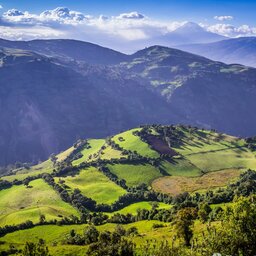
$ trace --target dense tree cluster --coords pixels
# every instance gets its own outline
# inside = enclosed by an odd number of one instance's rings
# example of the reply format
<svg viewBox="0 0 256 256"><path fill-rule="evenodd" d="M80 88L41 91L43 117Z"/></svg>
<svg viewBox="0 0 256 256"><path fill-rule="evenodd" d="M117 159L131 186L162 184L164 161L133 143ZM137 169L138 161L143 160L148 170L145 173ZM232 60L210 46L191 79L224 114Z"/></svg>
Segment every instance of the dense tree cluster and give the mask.
<svg viewBox="0 0 256 256"><path fill-rule="evenodd" d="M246 145L249 149L255 151L256 149L256 136L254 137L250 137L245 139Z"/></svg>
<svg viewBox="0 0 256 256"><path fill-rule="evenodd" d="M63 242L64 244L81 245L89 245L88 252L87 250L87 255L94 255L117 256L130 256L135 255L135 249L134 251L135 245L131 242L127 242L129 241L123 237L127 236L131 236L138 235L137 228L133 227L126 230L121 226L117 226L113 232L106 231L100 232L92 225L87 226L82 234L75 233L75 230L71 230L69 234L65 237Z"/></svg>
<svg viewBox="0 0 256 256"><path fill-rule="evenodd" d="M23 250L22 251L21 255L24 256L50 256L48 248L46 245L44 240L42 239L38 239L40 240L36 243L30 242L26 242L26 243Z"/></svg>
<svg viewBox="0 0 256 256"><path fill-rule="evenodd" d="M26 222L16 225L7 225L3 227L0 227L0 237L5 235L9 233L15 232L15 231L27 229L31 228L35 226L32 221L26 221Z"/></svg>

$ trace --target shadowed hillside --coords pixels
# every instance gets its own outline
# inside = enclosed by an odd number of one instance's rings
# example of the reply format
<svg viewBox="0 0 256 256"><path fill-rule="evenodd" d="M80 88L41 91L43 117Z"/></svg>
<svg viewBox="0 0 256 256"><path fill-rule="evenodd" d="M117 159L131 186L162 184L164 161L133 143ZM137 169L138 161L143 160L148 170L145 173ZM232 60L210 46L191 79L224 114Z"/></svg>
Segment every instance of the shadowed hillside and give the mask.
<svg viewBox="0 0 256 256"><path fill-rule="evenodd" d="M256 118L254 113L256 92L255 88L256 70L242 65L228 65L178 50L159 46L150 47L129 56L98 46L83 42L68 40L48 40L44 41L19 42L1 41L3 46L28 48L30 51L11 48L3 48L0 52L0 75L1 107L0 112L2 119L0 126L1 131L1 139L0 148L3 153L0 157L0 166L18 161L27 162L42 160L46 159L49 154L57 152L66 148L79 138L103 137L142 124L150 123L173 124L181 123L194 125L207 128L214 128L237 136L251 136L255 134L256 126ZM77 56L78 48L83 54Z"/></svg>

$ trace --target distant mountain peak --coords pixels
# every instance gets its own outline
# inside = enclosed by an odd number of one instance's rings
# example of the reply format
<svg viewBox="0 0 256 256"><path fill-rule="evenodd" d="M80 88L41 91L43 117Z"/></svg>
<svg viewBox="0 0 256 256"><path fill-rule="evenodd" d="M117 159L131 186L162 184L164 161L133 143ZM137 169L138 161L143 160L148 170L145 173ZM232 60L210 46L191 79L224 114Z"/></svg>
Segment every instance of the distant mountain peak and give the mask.
<svg viewBox="0 0 256 256"><path fill-rule="evenodd" d="M207 31L205 29L198 24L194 22L186 22L185 24L175 30L174 32L182 33L186 32L184 33L201 32Z"/></svg>
<svg viewBox="0 0 256 256"><path fill-rule="evenodd" d="M205 28L194 22L186 22L185 24L173 31L168 33L161 37L158 43L159 44L164 45L169 47L173 46L196 43L205 43L214 42L222 40L227 39L227 38L221 35L206 30Z"/></svg>

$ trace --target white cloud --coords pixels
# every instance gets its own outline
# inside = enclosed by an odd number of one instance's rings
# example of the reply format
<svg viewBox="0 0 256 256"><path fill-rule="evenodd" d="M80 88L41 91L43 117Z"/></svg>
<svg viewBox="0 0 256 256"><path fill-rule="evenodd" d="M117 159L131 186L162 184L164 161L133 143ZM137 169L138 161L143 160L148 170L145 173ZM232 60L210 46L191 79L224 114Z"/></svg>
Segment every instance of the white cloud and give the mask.
<svg viewBox="0 0 256 256"><path fill-rule="evenodd" d="M65 7L59 7L57 8L52 10L48 10L41 13L39 19L42 20L50 20L62 22L67 23L77 22L78 23L84 21L88 19L88 17L81 13L80 12L72 11Z"/></svg>
<svg viewBox="0 0 256 256"><path fill-rule="evenodd" d="M216 24L214 25L208 26L207 29L208 31L229 37L233 37L250 36L256 36L256 27L251 27L248 25L244 25L236 27L234 25L228 24Z"/></svg>
<svg viewBox="0 0 256 256"><path fill-rule="evenodd" d="M41 39L65 37L65 34L60 31L45 27L37 26L26 28L28 27L16 27L0 26L0 38L3 38L11 40L28 40L41 38Z"/></svg>
<svg viewBox="0 0 256 256"><path fill-rule="evenodd" d="M229 21L234 19L234 17L229 15L225 15L223 16L214 16L214 20L215 19L219 21Z"/></svg>
<svg viewBox="0 0 256 256"><path fill-rule="evenodd" d="M24 16L24 13L16 9L12 9L8 10L7 12L5 12L3 16L6 17L13 17L20 16Z"/></svg>
<svg viewBox="0 0 256 256"><path fill-rule="evenodd" d="M142 14L135 11L133 12L127 13L123 13L118 16L117 18L124 19L142 19L146 17Z"/></svg>
<svg viewBox="0 0 256 256"><path fill-rule="evenodd" d="M5 12L0 17L0 37L11 39L18 39L53 38L69 38L87 41L103 45L120 50L128 49L133 50L157 43L158 38L168 33L173 31L186 23L188 21L162 21L153 19L135 11L128 13L123 13L119 15L110 17L103 15L96 17L69 9L64 7L59 7L52 10L46 10L39 14L31 13L27 11L23 11L12 9ZM200 24L207 30L212 32L230 37L246 36L251 35L256 35L256 28L245 25L237 27L230 24L223 24L224 22L212 25ZM230 16L215 16L222 20L228 20Z"/></svg>
<svg viewBox="0 0 256 256"><path fill-rule="evenodd" d="M0 5L0 9L4 8L2 7L4 6Z"/></svg>
<svg viewBox="0 0 256 256"><path fill-rule="evenodd" d="M76 26L76 29L80 29L84 31L92 30L93 27L101 32L101 33L123 38L127 40L139 40L166 33L172 31L184 23L177 22L162 22L150 19L138 12L123 13L117 16L108 17L103 15L95 17L78 12L70 10L64 7L59 7L52 10L47 10L38 15L20 11L13 9L4 13L2 17L3 21L13 25L37 25L58 28L65 30L70 30L72 26Z"/></svg>

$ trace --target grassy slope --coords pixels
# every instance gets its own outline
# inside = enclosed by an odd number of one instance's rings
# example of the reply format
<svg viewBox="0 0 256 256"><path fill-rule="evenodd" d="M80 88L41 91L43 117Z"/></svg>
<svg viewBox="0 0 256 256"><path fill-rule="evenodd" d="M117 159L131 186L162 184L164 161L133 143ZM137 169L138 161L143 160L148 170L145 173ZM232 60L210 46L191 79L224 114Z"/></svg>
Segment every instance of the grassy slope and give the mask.
<svg viewBox="0 0 256 256"><path fill-rule="evenodd" d="M68 204L62 201L57 193L47 184L41 179L30 182L31 188L26 188L24 185L14 186L11 188L4 190L0 191L0 225L3 226L7 224L16 224L30 220L36 223L39 221L39 217L42 213L46 216L46 220L54 219L58 219L57 215L69 216L72 214L77 215L77 211L72 207Z"/></svg>
<svg viewBox="0 0 256 256"><path fill-rule="evenodd" d="M105 141L104 139L92 139L88 141L91 147L92 148L82 150L81 152L83 156L83 157L80 158L72 162L73 166L78 165L83 162L87 161L89 156L92 155L97 154L101 147L104 145Z"/></svg>
<svg viewBox="0 0 256 256"><path fill-rule="evenodd" d="M200 130L190 135L189 132L183 130L185 136L182 141L183 145L180 147L174 147L175 150L184 156L193 164L205 172L222 170L232 168L242 169L251 168L256 168L256 154L247 148L246 148L244 139L239 139L235 137L210 131L204 131Z"/></svg>
<svg viewBox="0 0 256 256"><path fill-rule="evenodd" d="M24 180L26 177L31 176L35 176L42 173L51 173L53 169L53 164L51 160L47 160L37 165L33 166L29 169L24 169L17 172L16 173L15 175L6 176L2 177L2 179L10 181L12 181L16 179L19 180Z"/></svg>
<svg viewBox="0 0 256 256"><path fill-rule="evenodd" d="M142 141L141 141L139 137L134 135L133 134L134 131L139 131L140 129L138 128L136 129L128 130L128 131L121 133L117 135L112 138L113 141L118 144L124 149L133 151L137 151L138 154L142 155L142 156L155 158L159 157L159 154L155 151L151 149L150 148L148 144ZM118 139L122 136L123 140Z"/></svg>
<svg viewBox="0 0 256 256"><path fill-rule="evenodd" d="M124 214L128 214L128 213L136 215L138 209L144 209L148 210L152 209L152 206L153 202L139 202L130 205L118 211L108 214L109 215L113 215L117 213ZM158 207L158 209L170 209L171 207L172 206L164 203L157 203Z"/></svg>
<svg viewBox="0 0 256 256"><path fill-rule="evenodd" d="M219 150L237 147L244 146L245 143L244 140L239 139L235 137L223 134L219 134L214 132L202 130L197 131L193 134L189 134L189 132L182 130L183 131L185 136L183 139L183 145L180 147L174 147L175 150L181 154L187 156L187 155L199 153Z"/></svg>
<svg viewBox="0 0 256 256"><path fill-rule="evenodd" d="M81 171L77 176L71 177L62 178L60 179L65 180L65 184L69 186L72 189L78 188L84 195L93 199L98 203L103 203L110 204L114 202L122 195L126 193L126 191L111 181L102 173L95 168L93 167ZM58 177L54 179L58 182Z"/></svg>
<svg viewBox="0 0 256 256"><path fill-rule="evenodd" d="M103 159L108 159L106 160L114 159L127 158L127 155L122 155L122 152L118 150L114 149L110 146L107 146L101 153L100 158Z"/></svg>
<svg viewBox="0 0 256 256"><path fill-rule="evenodd" d="M77 233L82 234L87 225L86 224L82 225L58 226L49 225L47 226L40 226L27 230L19 231L9 234L4 237L0 238L0 242L2 243L0 251L3 249L8 249L10 244L12 244L20 248L24 246L25 242L28 241L37 242L39 237L40 238L44 237L49 248L51 255L59 256L68 255L76 255L80 256L85 255L86 250L88 246L82 246L62 245L61 242L64 236L65 237L73 228ZM132 227L137 227L140 236L127 237L137 244L137 248L148 240L155 240L160 242L164 240L172 241L173 234L173 228L167 223L163 223L159 221L151 221L141 221L134 223L122 225L125 229ZM100 231L114 231L116 225L111 223L95 227ZM197 234L202 232L206 227L206 225L202 225L200 222L196 221L194 226L194 230ZM164 227L156 229L153 228L153 224L163 224ZM54 241L57 245L53 246Z"/></svg>
<svg viewBox="0 0 256 256"><path fill-rule="evenodd" d="M6 244L2 245L2 248L8 248L9 244L13 244L22 247L26 241L32 241L36 242L40 238L44 237L52 255L60 256L67 255L85 255L85 251L88 246L77 246L61 245L61 241L65 235L67 235L72 228L78 233L82 234L84 229L87 225L56 226L51 225L45 226L41 226L37 227L27 230L19 231L9 234L2 238L0 238L0 242L6 242ZM140 221L140 222L123 225L124 228L127 229L134 226L137 227L140 234L144 234L143 236L131 237L131 239L139 245L145 242L145 239L156 239L160 241L165 238L171 237L171 229L165 222L166 227L159 229L153 229L152 227L154 223L162 223L158 221ZM116 228L116 224L109 224L111 223L96 227L100 231L107 230L112 231ZM57 246L52 246L52 241L57 242Z"/></svg>
<svg viewBox="0 0 256 256"><path fill-rule="evenodd" d="M181 176L190 177L199 176L201 175L201 171L199 168L192 164L186 159L175 159L170 162L166 161L162 161L161 166L166 172L167 173L172 176Z"/></svg>
<svg viewBox="0 0 256 256"><path fill-rule="evenodd" d="M126 180L126 184L129 186L134 186L143 183L150 185L153 180L161 176L162 176L159 171L159 170L152 166L148 164L140 164L136 165L128 164L116 164L114 165L108 165L109 168L112 173L118 176L119 179L122 179Z"/></svg>
<svg viewBox="0 0 256 256"><path fill-rule="evenodd" d="M250 168L255 169L256 165L256 157L255 153L254 153L249 150L245 148L238 148L236 149L230 149L219 151L204 153L194 154L186 157L190 160L190 161L206 172L210 171L214 171L223 169L234 168Z"/></svg>
<svg viewBox="0 0 256 256"><path fill-rule="evenodd" d="M74 150L75 149L73 145L72 147L71 147L64 151L60 153L56 156L59 162L64 161Z"/></svg>
<svg viewBox="0 0 256 256"><path fill-rule="evenodd" d="M147 164L143 165L117 164L108 166L113 173L127 181L127 185L132 186L143 182L149 184L153 181L153 188L175 195L185 191L192 192L226 186L229 182L237 178L240 173L239 167L253 168L256 164L255 153L245 148L245 141L226 135L220 135L216 133L207 131L200 131L191 135L186 130L182 147L173 148L185 157L181 159L176 159L172 162L163 161L161 166L171 177L161 177L159 170ZM32 181L33 189L27 189L23 186L15 186L10 189L0 191L0 226L4 223L18 223L27 219L38 221L40 212L46 215L46 219L55 218L57 214L67 215L76 212L72 207L61 201L56 193L41 180ZM85 247L60 245L61 238L73 228L81 233L86 225L72 225L70 226L42 226L28 230L15 232L0 239L0 241L8 242L2 246L7 248L10 243L23 245L28 239L33 241L41 237L45 239L50 247L51 252L55 255L84 255ZM91 197L99 203L112 203L125 191L121 188L107 179L102 173L93 168L83 170L78 176L62 178L71 189L78 188L87 196ZM114 136L113 140L125 149L136 151L143 156L158 157L158 153L152 150L148 145L132 134L135 129ZM132 238L139 244L144 240L153 238L161 240L165 237L169 239L172 233L170 227L153 230L152 226L155 221L144 221L123 226L127 227L136 226L141 234L146 236ZM97 153L106 140L90 140L91 148L82 151L83 158L77 160L72 163L77 164L87 160L89 155ZM148 202L140 202L128 206L118 212L123 214L130 213L135 214L138 208L150 209L152 205ZM107 147L101 157L107 159L122 157L120 152ZM114 230L114 223L96 227L101 230ZM42 163L43 169L50 172L52 167L47 162ZM225 170L208 173L202 176L201 170L206 171ZM29 171L41 172L42 168L34 167ZM159 204L159 208L169 208L171 205ZM29 175L26 173L17 173L20 179L24 175ZM59 242L55 248L51 246L53 241ZM64 151L60 157L65 157L69 151ZM7 217L3 210L11 212ZM123 137L125 141L120 141L118 137ZM20 209L25 203L25 209ZM15 197L15 201L8 199ZM39 209L36 207L40 204Z"/></svg>

